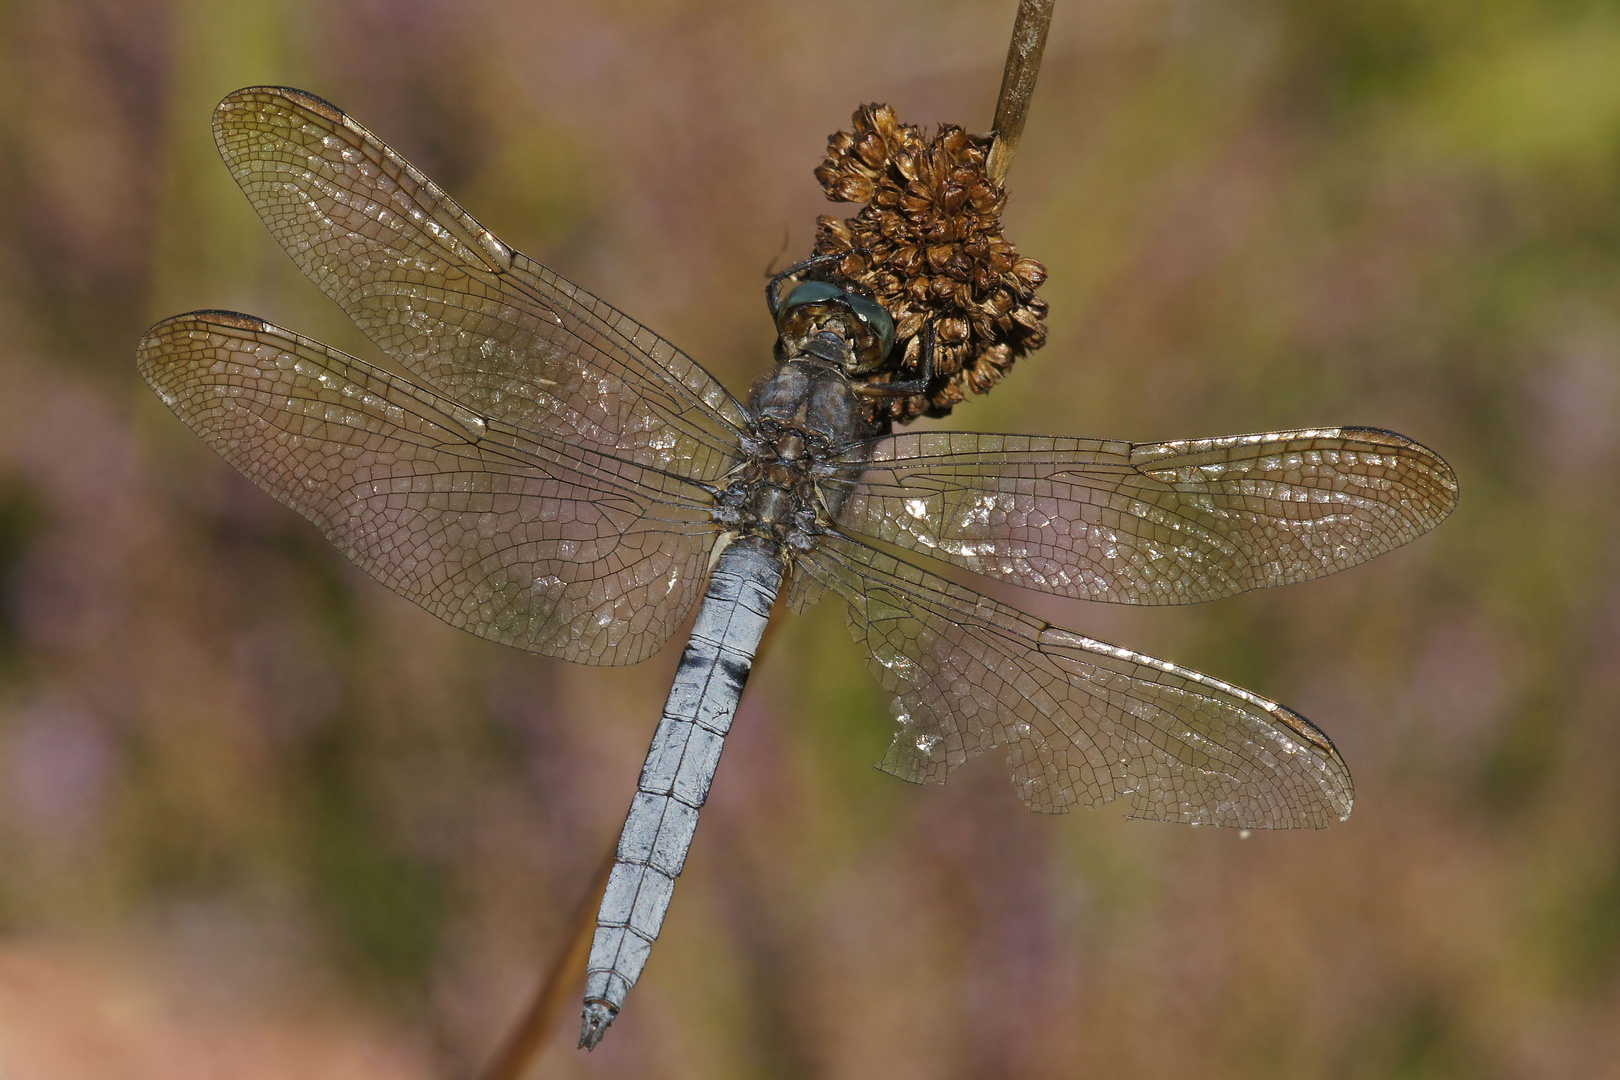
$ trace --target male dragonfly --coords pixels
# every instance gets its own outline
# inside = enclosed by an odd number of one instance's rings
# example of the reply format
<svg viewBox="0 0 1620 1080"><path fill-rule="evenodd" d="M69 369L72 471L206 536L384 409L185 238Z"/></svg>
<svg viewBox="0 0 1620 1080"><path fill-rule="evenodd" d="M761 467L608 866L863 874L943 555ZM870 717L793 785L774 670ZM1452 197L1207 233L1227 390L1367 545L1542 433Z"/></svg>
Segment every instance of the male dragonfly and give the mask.
<svg viewBox="0 0 1620 1080"><path fill-rule="evenodd" d="M784 582L795 611L831 592L891 699L897 731L880 767L908 781L940 783L970 756L1004 745L1017 793L1033 811L1056 813L1122 799L1135 817L1246 828L1322 827L1351 813L1350 772L1326 735L1294 711L1221 680L1050 625L909 561L915 555L1049 594L1133 604L1186 604L1323 576L1390 550L1431 529L1454 508L1457 481L1441 457L1402 436L1371 428L1314 429L1158 443L946 432L890 434L869 405L900 384L885 365L894 327L879 304L803 264L767 289L779 334L774 367L742 402L673 345L499 240L414 167L334 105L295 89L250 87L227 96L214 115L215 140L234 178L295 263L412 377L402 377L248 315L200 310L157 323L138 347L140 374L180 418L250 480L307 518L371 576L456 627L534 652L592 665L634 664L655 653L702 600L622 834L590 954L581 1045L594 1048L623 1005L657 936L762 633Z"/></svg>

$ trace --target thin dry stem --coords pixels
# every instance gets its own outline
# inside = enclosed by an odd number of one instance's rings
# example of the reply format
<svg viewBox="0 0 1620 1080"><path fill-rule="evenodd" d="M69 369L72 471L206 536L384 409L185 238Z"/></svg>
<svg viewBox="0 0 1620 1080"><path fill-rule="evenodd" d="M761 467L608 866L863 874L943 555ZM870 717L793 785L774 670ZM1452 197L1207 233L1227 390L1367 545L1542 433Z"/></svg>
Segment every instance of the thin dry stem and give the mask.
<svg viewBox="0 0 1620 1080"><path fill-rule="evenodd" d="M1011 38L996 110L993 131L995 141L991 150L988 170L991 178L999 182L1005 177L1024 128L1027 110L1035 85L1052 16L1055 0L1021 0Z"/></svg>
<svg viewBox="0 0 1620 1080"><path fill-rule="evenodd" d="M616 856L616 845L611 845L592 886L585 895L570 921L572 931L567 943L550 968L528 1009L510 1033L487 1070L481 1080L523 1080L538 1061L555 1026L559 1012L567 1002L575 1000L578 987L583 983L598 907Z"/></svg>

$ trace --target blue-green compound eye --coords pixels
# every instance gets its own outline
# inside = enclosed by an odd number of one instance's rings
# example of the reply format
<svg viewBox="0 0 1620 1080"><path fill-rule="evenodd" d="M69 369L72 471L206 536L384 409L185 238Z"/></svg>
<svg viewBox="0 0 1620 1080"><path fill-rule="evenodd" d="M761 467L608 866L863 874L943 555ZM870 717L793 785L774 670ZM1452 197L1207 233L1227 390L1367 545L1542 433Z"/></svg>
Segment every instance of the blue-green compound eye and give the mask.
<svg viewBox="0 0 1620 1080"><path fill-rule="evenodd" d="M853 293L846 293L844 299L851 309L879 338L879 358L886 356L893 342L895 333L893 320L882 306L871 300Z"/></svg>
<svg viewBox="0 0 1620 1080"><path fill-rule="evenodd" d="M845 291L824 281L806 281L796 286L783 305L784 310L805 304L829 300L842 295Z"/></svg>
<svg viewBox="0 0 1620 1080"><path fill-rule="evenodd" d="M880 304L825 281L806 281L796 286L778 310L777 317L778 326L784 333L799 321L795 315L803 310L823 305L846 310L871 335L865 343L853 343L857 370L866 371L873 370L881 364L892 346L895 334L893 321Z"/></svg>

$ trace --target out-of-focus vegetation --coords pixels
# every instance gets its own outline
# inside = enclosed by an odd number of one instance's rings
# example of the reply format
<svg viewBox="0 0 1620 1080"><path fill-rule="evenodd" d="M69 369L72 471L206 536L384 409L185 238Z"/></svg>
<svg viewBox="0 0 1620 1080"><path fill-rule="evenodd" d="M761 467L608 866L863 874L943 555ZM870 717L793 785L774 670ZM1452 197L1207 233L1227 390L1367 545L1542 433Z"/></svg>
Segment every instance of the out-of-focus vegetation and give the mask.
<svg viewBox="0 0 1620 1080"><path fill-rule="evenodd" d="M1620 1055L1620 12L1612 3L1555 0L1063 0L1011 184L1008 236L1050 268L1051 345L952 421L965 427L1149 439L1349 422L1393 427L1447 455L1463 481L1462 509L1432 537L1338 578L1194 609L1135 612L1014 595L1043 616L1210 671L1295 705L1333 735L1359 780L1356 816L1325 833L1252 837L1124 821L1112 811L1048 820L1024 812L996 760L974 763L943 789L912 789L871 769L887 740L886 707L831 606L783 621L757 671L659 947L622 1020L595 1056L554 1049L548 1076L1476 1078L1610 1075ZM9 1079L467 1075L519 1009L620 823L677 651L623 672L568 668L461 636L358 575L306 524L233 475L136 380L133 343L157 317L200 306L246 309L369 357L372 348L281 254L214 156L209 110L230 89L264 81L305 87L352 110L509 241L672 337L740 392L768 357L763 272L809 249L823 140L863 101L889 101L906 122L988 124L1013 4L927 2L205 3L15 0L0 7L0 1018L0 1069Z"/></svg>

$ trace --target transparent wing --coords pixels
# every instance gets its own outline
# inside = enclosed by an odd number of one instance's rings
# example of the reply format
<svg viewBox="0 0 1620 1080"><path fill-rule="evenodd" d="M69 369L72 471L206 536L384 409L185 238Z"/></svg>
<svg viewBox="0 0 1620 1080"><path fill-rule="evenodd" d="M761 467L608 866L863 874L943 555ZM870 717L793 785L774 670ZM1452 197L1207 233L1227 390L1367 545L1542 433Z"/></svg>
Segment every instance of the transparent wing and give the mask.
<svg viewBox="0 0 1620 1080"><path fill-rule="evenodd" d="M1139 604L1191 604L1263 587L1309 580L1347 568L1408 542L1437 525L1456 506L1457 482L1449 466L1430 450L1397 434L1370 428L1329 428L1148 444L1067 438L949 433L903 434L845 451L850 463L872 454L864 475L848 484L849 496L837 519L842 530L901 546L1019 586L1086 599Z"/></svg>
<svg viewBox="0 0 1620 1080"><path fill-rule="evenodd" d="M165 403L217 452L262 489L309 519L371 576L446 621L489 639L577 662L620 665L646 658L668 638L699 594L714 534L706 489L681 477L550 436L524 432L344 354L247 315L203 311L170 318L152 328L138 346L138 370Z"/></svg>
<svg viewBox="0 0 1620 1080"><path fill-rule="evenodd" d="M1049 813L1125 799L1134 816L1156 820L1253 828L1321 827L1350 814L1354 791L1349 771L1326 735L1286 707L1196 672L1066 631L848 539L829 535L794 564L818 586L845 599L852 634L871 651L871 668L894 699L898 730L881 768L912 782L941 782L968 757L1005 744L1016 789L1030 809Z"/></svg>
<svg viewBox="0 0 1620 1080"><path fill-rule="evenodd" d="M575 441L599 451L710 481L729 471L746 416L724 387L675 347L596 298L503 244L426 177L336 106L294 89L260 87L237 91L220 102L214 117L215 140L228 167L271 232L306 275L340 306L378 346L440 393L496 420Z"/></svg>

